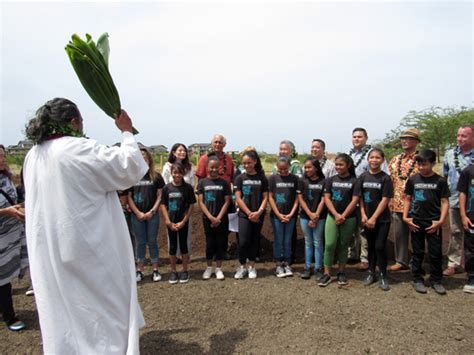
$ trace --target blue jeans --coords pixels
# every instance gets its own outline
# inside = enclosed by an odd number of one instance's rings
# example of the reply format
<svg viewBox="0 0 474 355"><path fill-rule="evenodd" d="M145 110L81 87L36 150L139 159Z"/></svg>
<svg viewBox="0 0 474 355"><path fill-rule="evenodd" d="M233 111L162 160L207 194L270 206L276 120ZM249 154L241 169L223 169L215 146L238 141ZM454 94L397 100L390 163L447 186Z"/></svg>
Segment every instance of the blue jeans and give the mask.
<svg viewBox="0 0 474 355"><path fill-rule="evenodd" d="M146 246L148 243L150 258L152 263L158 263L158 248L157 237L159 226L160 218L157 212L150 220L146 221L139 221L134 213L132 216L132 228L136 238L137 247L137 251L136 253L138 262L144 262L145 258L146 250Z"/></svg>
<svg viewBox="0 0 474 355"><path fill-rule="evenodd" d="M301 228L304 234L305 244L305 263L306 269L310 269L313 261L315 257L315 270L323 267L323 245L324 237L325 219L319 220L315 228L308 227L309 219L300 218Z"/></svg>
<svg viewBox="0 0 474 355"><path fill-rule="evenodd" d="M287 223L283 223L277 217L272 217L271 221L273 229L274 239L273 250L274 248L274 259L279 262L284 262L291 263L291 247L293 231L295 224L295 218L293 218Z"/></svg>

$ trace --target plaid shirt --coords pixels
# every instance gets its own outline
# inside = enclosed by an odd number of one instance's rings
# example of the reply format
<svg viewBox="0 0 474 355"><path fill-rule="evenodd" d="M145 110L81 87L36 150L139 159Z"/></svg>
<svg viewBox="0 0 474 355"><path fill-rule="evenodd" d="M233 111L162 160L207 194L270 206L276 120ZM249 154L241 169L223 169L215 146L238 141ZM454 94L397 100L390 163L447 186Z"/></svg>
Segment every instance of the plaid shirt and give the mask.
<svg viewBox="0 0 474 355"><path fill-rule="evenodd" d="M403 213L404 203L405 194L404 192L406 183L409 177L414 175L418 173L418 169L415 162L415 158L416 152L406 155L403 153L393 157L389 164L390 176L392 180L394 189L394 195L390 203L390 208L392 212ZM398 171L399 161L400 163L400 169L401 175ZM409 176L407 176L412 167L413 169Z"/></svg>
<svg viewBox="0 0 474 355"><path fill-rule="evenodd" d="M460 149L458 145L456 148L446 151L443 164L443 174L447 179L447 180L451 195L449 200L451 208L459 208L459 193L457 190L457 186L460 174L462 170L471 165L474 159L474 148L469 153L465 154ZM458 169L456 169L455 158L458 155Z"/></svg>

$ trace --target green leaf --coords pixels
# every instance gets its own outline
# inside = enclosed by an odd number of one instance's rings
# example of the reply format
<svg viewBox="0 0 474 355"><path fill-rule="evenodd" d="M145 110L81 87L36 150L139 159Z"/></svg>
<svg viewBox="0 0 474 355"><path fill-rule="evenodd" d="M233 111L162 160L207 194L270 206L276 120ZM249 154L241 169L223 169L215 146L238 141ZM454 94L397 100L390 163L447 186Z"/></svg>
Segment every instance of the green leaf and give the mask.
<svg viewBox="0 0 474 355"><path fill-rule="evenodd" d="M101 35L97 41L97 45L96 46L99 51L103 57L108 67L108 62L110 51L110 49L108 37L108 33L106 32Z"/></svg>
<svg viewBox="0 0 474 355"><path fill-rule="evenodd" d="M76 34L71 35L71 41L66 45L65 50L76 73L82 85L93 101L109 116L115 119L115 115L120 114L121 110L121 104L119 95L108 68L108 62L110 51L108 38L108 34L104 33L100 37L96 45L91 36L86 33L86 42ZM133 133L138 134L137 130L133 127Z"/></svg>

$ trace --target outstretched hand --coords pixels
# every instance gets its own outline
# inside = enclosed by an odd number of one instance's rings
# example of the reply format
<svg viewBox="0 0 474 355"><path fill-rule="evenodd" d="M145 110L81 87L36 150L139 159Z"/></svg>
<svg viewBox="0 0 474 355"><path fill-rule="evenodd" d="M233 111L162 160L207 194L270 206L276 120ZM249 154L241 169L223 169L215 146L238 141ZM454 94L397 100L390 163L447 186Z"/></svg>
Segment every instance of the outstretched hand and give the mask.
<svg viewBox="0 0 474 355"><path fill-rule="evenodd" d="M133 132L133 126L132 121L128 114L125 110L122 109L120 114L118 116L116 115L115 123L121 132L127 131L128 132Z"/></svg>

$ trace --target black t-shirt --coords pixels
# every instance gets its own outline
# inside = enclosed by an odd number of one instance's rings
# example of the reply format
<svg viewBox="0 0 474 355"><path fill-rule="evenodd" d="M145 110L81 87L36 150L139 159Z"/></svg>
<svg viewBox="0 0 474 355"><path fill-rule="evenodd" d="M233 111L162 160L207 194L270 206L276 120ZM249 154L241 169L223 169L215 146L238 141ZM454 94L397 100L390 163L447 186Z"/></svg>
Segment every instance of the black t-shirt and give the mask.
<svg viewBox="0 0 474 355"><path fill-rule="evenodd" d="M197 190L197 194L203 194L204 203L206 207L213 217L217 217L223 206L225 204L226 198L232 195L230 184L225 180L221 178L214 179L208 178L204 178L199 181ZM203 217L207 219L207 215L203 214Z"/></svg>
<svg viewBox="0 0 474 355"><path fill-rule="evenodd" d="M368 218L372 217L383 197L392 198L393 196L393 184L389 175L382 171L374 175L367 171L360 176L357 183L358 183L359 196L363 198L365 212ZM390 211L388 205L377 220L377 222L390 222Z"/></svg>
<svg viewBox="0 0 474 355"><path fill-rule="evenodd" d="M157 197L157 191L162 188L163 188L165 184L161 174L157 173L157 178L153 181L151 180L148 173L147 173L140 182L131 188L132 196L134 202L137 208L142 212L147 212L152 209L156 201Z"/></svg>
<svg viewBox="0 0 474 355"><path fill-rule="evenodd" d="M320 202L323 197L325 180L321 178L316 180L311 180L306 177L302 177L299 181L300 185L299 189L301 193L303 198L311 212L315 212ZM325 206L320 215L320 219L325 219L327 215L327 210ZM300 217L306 219L310 219L302 207L300 213Z"/></svg>
<svg viewBox="0 0 474 355"><path fill-rule="evenodd" d="M269 182L269 192L273 193L273 198L277 207L278 211L282 214L286 215L290 213L297 197L297 193L299 193L298 177L290 173L286 176L282 176L278 174L270 175ZM271 216L275 216L273 211L271 211Z"/></svg>
<svg viewBox="0 0 474 355"><path fill-rule="evenodd" d="M459 178L457 187L457 191L464 193L466 196L466 205L465 207L467 216L472 223L474 220L474 165L470 165L470 166L464 169L461 173Z"/></svg>
<svg viewBox="0 0 474 355"><path fill-rule="evenodd" d="M349 175L349 176L343 178L338 175L334 175L326 180L324 190L325 193L330 193L332 204L333 202L334 207L339 214L342 214L352 200L353 196L358 196L359 194L358 188L356 183L357 179L354 177ZM355 208L347 218L351 218L356 216Z"/></svg>
<svg viewBox="0 0 474 355"><path fill-rule="evenodd" d="M410 177L405 186L405 194L412 196L409 213L409 217L419 220L428 221L439 220L441 209L441 198L448 198L450 194L446 179L437 174L435 174L429 177L425 177L420 174L413 175L415 176Z"/></svg>
<svg viewBox="0 0 474 355"><path fill-rule="evenodd" d="M252 213L258 211L263 200L263 193L268 191L268 181L263 173L253 175L249 175L246 173L242 173L236 178L235 183L235 191L241 191L241 197L243 201ZM241 209L239 212L239 216L247 218L247 216ZM264 214L262 214L263 219Z"/></svg>
<svg viewBox="0 0 474 355"><path fill-rule="evenodd" d="M171 183L166 184L163 190L162 204L167 207L168 214L171 222L176 223L180 222L184 217L190 205L194 204L196 202L196 198L193 189L191 185L183 181L182 185L176 186Z"/></svg>

